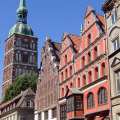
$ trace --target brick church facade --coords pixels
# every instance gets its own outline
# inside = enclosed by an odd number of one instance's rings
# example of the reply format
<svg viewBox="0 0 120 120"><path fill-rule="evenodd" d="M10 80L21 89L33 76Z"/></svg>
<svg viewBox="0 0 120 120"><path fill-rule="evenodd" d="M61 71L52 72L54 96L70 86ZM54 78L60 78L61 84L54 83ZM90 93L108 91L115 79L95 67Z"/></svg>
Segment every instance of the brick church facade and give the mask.
<svg viewBox="0 0 120 120"><path fill-rule="evenodd" d="M27 11L25 0L21 0L19 8L17 10L17 20L16 24L12 27L9 33L8 37L5 42L5 47L4 68L3 79L3 83L2 87L3 95L4 96L6 91L10 84L12 84L17 76L21 75L21 74L33 72L37 72L37 38L35 37L31 28L27 23L27 17L28 9Z"/></svg>

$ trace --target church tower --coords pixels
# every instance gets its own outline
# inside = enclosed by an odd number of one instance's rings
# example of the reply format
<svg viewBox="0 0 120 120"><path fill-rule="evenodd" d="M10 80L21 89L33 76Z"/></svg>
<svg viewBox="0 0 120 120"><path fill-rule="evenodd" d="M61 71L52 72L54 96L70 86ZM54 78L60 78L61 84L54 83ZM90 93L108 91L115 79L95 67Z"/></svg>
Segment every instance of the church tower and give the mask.
<svg viewBox="0 0 120 120"><path fill-rule="evenodd" d="M15 25L11 28L7 39L5 42L5 50L4 65L3 82L2 88L3 92L3 97L5 94L6 90L9 86L9 85L13 83L16 77L22 74L26 73L37 72L37 38L35 37L33 32L31 28L27 23L27 19L28 11L26 7L26 0L20 0L20 2L19 6L17 10L17 21Z"/></svg>

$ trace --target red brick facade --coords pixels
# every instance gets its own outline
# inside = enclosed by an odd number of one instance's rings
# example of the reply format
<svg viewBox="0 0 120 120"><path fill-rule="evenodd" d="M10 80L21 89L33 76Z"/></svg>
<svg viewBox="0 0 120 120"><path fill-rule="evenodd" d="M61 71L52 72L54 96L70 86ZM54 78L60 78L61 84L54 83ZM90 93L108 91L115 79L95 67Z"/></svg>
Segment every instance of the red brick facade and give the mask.
<svg viewBox="0 0 120 120"><path fill-rule="evenodd" d="M61 106L65 105L67 100L67 95L69 98L69 94L67 93L68 89L75 88L79 89L80 93L81 91L83 95L83 102L82 104L84 109L83 110L82 115L80 110L78 110L76 114L73 114L75 110L72 110L68 112L68 107L66 104L64 111L67 114L62 114L62 109L63 107L59 107L61 108L60 115L61 120L64 120L65 118L70 119L82 118L81 119L87 118L87 120L101 120L108 119L110 114L109 110L110 108L110 95L109 91L108 70L108 65L106 51L106 43L105 26L105 22L104 17L99 15L90 7L88 7L85 16L83 31L80 36L78 36L70 34L65 34L63 38L62 45L60 60L59 80L60 82L60 100L59 102L60 106ZM84 117L80 117L84 115ZM71 103L72 105L72 100Z"/></svg>
<svg viewBox="0 0 120 120"><path fill-rule="evenodd" d="M35 110L38 111L39 114L43 114L41 113L47 111L47 113L49 113L49 110L53 110L54 109L58 110L58 100L59 96L58 95L59 83L58 76L59 62L60 58L59 57L60 53L60 49L61 45L60 43L52 42L51 39L48 38L46 42L45 41L45 45L42 49L41 54L41 65L39 75L39 79L38 79L36 95L35 102L36 105ZM57 117L58 114L55 113L55 115L51 117ZM46 116L48 117L50 115Z"/></svg>
<svg viewBox="0 0 120 120"><path fill-rule="evenodd" d="M21 74L33 72L37 72L37 38L30 36L14 34L6 40L5 45L5 50L4 65L3 82L2 88L3 90L3 96L4 96L6 91L10 84L12 84L17 76L21 75Z"/></svg>

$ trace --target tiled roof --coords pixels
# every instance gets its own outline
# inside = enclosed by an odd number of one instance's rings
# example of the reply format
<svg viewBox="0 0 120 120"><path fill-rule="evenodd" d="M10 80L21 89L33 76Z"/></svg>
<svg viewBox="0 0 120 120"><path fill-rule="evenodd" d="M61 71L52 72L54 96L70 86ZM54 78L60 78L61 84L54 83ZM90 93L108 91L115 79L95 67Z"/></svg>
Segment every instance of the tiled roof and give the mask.
<svg viewBox="0 0 120 120"><path fill-rule="evenodd" d="M77 35L73 34L69 34L69 38L70 37L73 44L74 48L76 51L77 53L79 51L80 47L81 37Z"/></svg>
<svg viewBox="0 0 120 120"><path fill-rule="evenodd" d="M100 15L97 15L102 24L105 25L106 21L105 23L105 19L104 16Z"/></svg>

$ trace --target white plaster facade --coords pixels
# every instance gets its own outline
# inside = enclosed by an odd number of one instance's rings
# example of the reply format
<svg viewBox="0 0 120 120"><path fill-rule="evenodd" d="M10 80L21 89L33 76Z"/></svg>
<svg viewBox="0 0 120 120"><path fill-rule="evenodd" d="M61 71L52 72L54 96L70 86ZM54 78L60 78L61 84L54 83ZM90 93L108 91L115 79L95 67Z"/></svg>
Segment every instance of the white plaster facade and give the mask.
<svg viewBox="0 0 120 120"><path fill-rule="evenodd" d="M57 120L57 118L53 118L52 115L53 117L52 113L52 109L49 109L48 112L48 119L45 119L45 112L41 112L35 111L34 116L35 114L35 116L34 120ZM40 115L39 116L39 114L40 114Z"/></svg>

